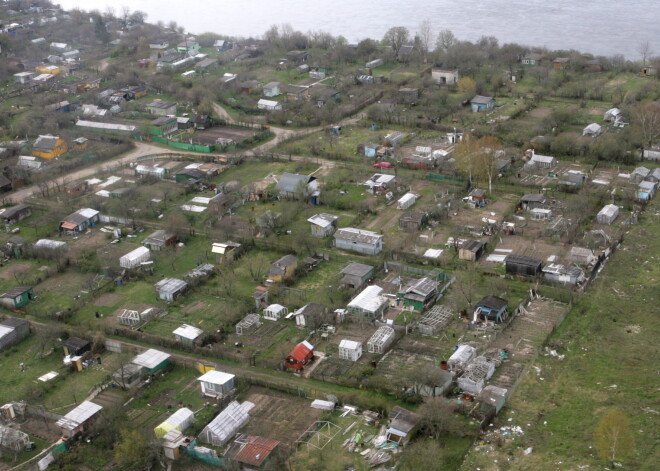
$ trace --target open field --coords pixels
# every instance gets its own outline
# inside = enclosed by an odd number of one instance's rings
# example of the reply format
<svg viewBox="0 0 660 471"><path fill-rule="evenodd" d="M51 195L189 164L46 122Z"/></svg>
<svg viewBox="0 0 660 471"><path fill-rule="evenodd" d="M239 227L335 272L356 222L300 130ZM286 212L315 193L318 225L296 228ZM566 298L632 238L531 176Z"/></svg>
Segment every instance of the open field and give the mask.
<svg viewBox="0 0 660 471"><path fill-rule="evenodd" d="M600 468L605 462L598 460L594 440L595 428L605 412L616 407L628 417L636 448L630 456L619 459L627 469L654 470L660 458L654 437L657 421L657 378L648 372L648 366L659 361L656 346L659 331L655 311L648 307L657 303L660 266L657 262L660 244L656 235L660 227L659 205L655 200L647 209L645 217L629 231L622 249L615 253L589 292L578 302L550 341L549 348L564 357L559 358L546 352L534 362L533 367L509 402L504 412L497 420L496 425L520 425L525 431L524 435L506 443L500 448L489 446L470 453L461 469L504 470L534 470L549 465L558 470ZM521 451L531 446L534 451L526 456Z"/></svg>

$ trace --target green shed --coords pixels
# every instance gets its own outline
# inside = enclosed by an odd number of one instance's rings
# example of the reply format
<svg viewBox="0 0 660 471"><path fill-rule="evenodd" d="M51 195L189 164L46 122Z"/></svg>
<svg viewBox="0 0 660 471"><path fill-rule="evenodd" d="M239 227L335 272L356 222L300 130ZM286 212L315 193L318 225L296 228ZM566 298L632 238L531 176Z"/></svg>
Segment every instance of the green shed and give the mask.
<svg viewBox="0 0 660 471"><path fill-rule="evenodd" d="M18 286L0 295L0 304L9 309L17 309L23 307L35 298L32 286Z"/></svg>
<svg viewBox="0 0 660 471"><path fill-rule="evenodd" d="M145 373L150 374L166 370L170 365L170 354L153 349L150 349L138 355L133 359L132 363L141 367Z"/></svg>

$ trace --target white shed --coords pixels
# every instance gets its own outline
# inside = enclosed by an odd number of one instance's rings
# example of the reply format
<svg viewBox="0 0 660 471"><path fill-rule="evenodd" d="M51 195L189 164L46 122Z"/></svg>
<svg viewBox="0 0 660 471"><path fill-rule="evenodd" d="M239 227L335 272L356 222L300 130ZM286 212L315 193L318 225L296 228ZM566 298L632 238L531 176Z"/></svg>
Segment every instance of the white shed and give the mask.
<svg viewBox="0 0 660 471"><path fill-rule="evenodd" d="M395 336L395 332L393 328L388 326L380 326L376 331L369 340L367 344L368 346L368 351L371 353L376 353L380 354L384 353L394 340Z"/></svg>
<svg viewBox="0 0 660 471"><path fill-rule="evenodd" d="M590 136L595 137L601 134L602 132L602 128L599 124L595 123L591 123L583 129L583 136Z"/></svg>
<svg viewBox="0 0 660 471"><path fill-rule="evenodd" d="M147 247L141 246L119 258L119 263L121 267L129 269L138 267L142 263L150 260L150 251Z"/></svg>
<svg viewBox="0 0 660 471"><path fill-rule="evenodd" d="M288 315L288 308L279 304L270 304L267 308L263 310L263 315L264 319L276 321L284 316Z"/></svg>
<svg viewBox="0 0 660 471"><path fill-rule="evenodd" d="M550 209L540 208L533 208L530 212L533 220L538 220L536 221L544 220L548 220L552 218L552 212Z"/></svg>
<svg viewBox="0 0 660 471"><path fill-rule="evenodd" d="M344 360L357 361L362 355L362 343L360 342L344 339L339 343L339 358Z"/></svg>
<svg viewBox="0 0 660 471"><path fill-rule="evenodd" d="M551 168L557 165L557 161L555 157L549 156L541 155L533 153L532 154L530 161L542 168Z"/></svg>
<svg viewBox="0 0 660 471"><path fill-rule="evenodd" d="M597 222L601 224L605 224L609 225L612 224L617 217L619 213L619 207L613 204L605 205L597 215Z"/></svg>
<svg viewBox="0 0 660 471"><path fill-rule="evenodd" d="M282 110L282 104L276 101L272 100L260 99L257 104L257 108L260 109L264 110L273 111Z"/></svg>
<svg viewBox="0 0 660 471"><path fill-rule="evenodd" d="M448 365L452 370L457 367L464 367L475 357L476 353L476 349L469 345L460 345L451 356L448 361Z"/></svg>
<svg viewBox="0 0 660 471"><path fill-rule="evenodd" d="M412 206L415 202L418 196L412 193L407 193L397 201L397 209L403 210L408 208Z"/></svg>
<svg viewBox="0 0 660 471"><path fill-rule="evenodd" d="M201 390L203 395L216 398L222 398L234 390L234 381L235 375L215 370L212 370L207 372L197 379L201 384Z"/></svg>
<svg viewBox="0 0 660 471"><path fill-rule="evenodd" d="M240 405L237 401L233 401L210 422L202 431L199 436L199 440L205 443L208 443L214 446L223 446L235 435L237 431L249 421L249 417L248 412L254 407L253 403L246 401Z"/></svg>
<svg viewBox="0 0 660 471"><path fill-rule="evenodd" d="M184 324L179 327L173 331L176 340L185 344L191 345L203 334L203 330L196 327Z"/></svg>
<svg viewBox="0 0 660 471"><path fill-rule="evenodd" d="M594 254L593 250L587 248L577 247L573 246L569 253L569 260L571 263L575 263L579 265L590 265L596 262L596 258Z"/></svg>

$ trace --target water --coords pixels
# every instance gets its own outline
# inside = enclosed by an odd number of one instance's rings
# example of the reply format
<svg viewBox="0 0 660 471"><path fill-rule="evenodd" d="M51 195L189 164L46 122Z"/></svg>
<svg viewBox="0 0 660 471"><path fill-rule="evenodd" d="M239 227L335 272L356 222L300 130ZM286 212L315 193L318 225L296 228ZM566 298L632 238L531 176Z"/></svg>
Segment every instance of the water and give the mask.
<svg viewBox="0 0 660 471"><path fill-rule="evenodd" d="M119 13L122 4L146 12L150 22L162 21L167 25L172 19L193 34L209 31L234 36L261 36L271 25L287 23L303 32L321 30L344 36L352 43L368 37L381 39L386 30L393 26L405 26L412 32L418 30L420 22L426 19L430 20L435 31L450 28L459 39L473 41L484 35L497 37L501 44L512 42L555 49L575 49L597 55L611 56L620 53L632 60L640 60L639 45L645 41L649 42L654 55L660 55L660 32L657 25L660 18L660 0L390 0L188 0L184 2L172 0L146 0L113 2L108 0L55 0L64 8L98 9L103 12L109 4Z"/></svg>

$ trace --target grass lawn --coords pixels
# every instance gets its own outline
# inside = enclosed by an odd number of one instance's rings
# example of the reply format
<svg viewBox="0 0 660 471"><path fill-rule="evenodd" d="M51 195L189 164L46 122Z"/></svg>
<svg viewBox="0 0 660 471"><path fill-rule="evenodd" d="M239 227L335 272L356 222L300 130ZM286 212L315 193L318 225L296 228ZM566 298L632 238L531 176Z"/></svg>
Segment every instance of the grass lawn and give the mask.
<svg viewBox="0 0 660 471"><path fill-rule="evenodd" d="M16 346L0 354L0 401L4 403L26 399L29 394L34 398L28 400L33 404L43 404L47 408L62 412L59 408L81 401L89 394L95 385L103 383L114 369L117 358L115 354L107 353L102 355L102 365L95 365L78 373L71 372L70 368L62 363L63 353L58 341L53 339L49 341L43 351L46 356L39 358L42 351L41 344L41 337L39 333L33 333ZM59 372L59 376L46 383L42 383L36 379L51 371ZM19 367L20 363L25 363L26 371L21 372Z"/></svg>
<svg viewBox="0 0 660 471"><path fill-rule="evenodd" d="M605 412L611 409L619 409L628 417L636 448L629 456L618 459L626 469L655 470L660 459L654 431L657 427L657 391L660 383L653 369L658 361L657 340L660 329L653 308L658 302L658 291L660 242L656 236L659 229L658 201L649 204L639 225L633 227L620 250L613 255L600 277L573 309L551 340L551 347L565 357L562 361L553 356L541 356L534 365L537 371L531 370L507 405L499 420L504 424L522 426L526 434L488 454L472 451L461 469L501 470L493 461L510 462L508 469L517 470L555 469L570 470L588 466L592 469L602 469L607 463L598 458L594 437L595 428ZM524 456L521 451L531 446L534 452Z"/></svg>

